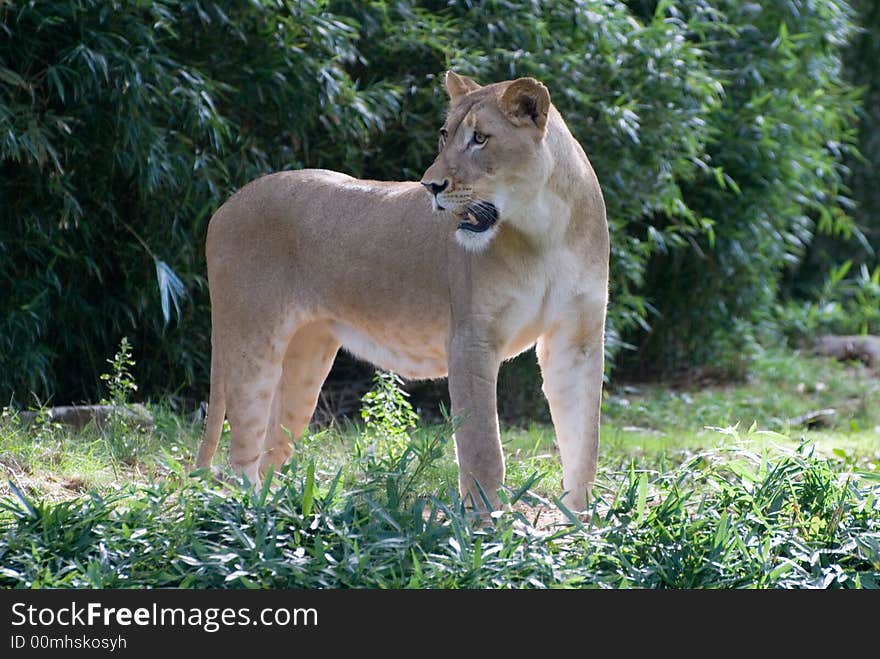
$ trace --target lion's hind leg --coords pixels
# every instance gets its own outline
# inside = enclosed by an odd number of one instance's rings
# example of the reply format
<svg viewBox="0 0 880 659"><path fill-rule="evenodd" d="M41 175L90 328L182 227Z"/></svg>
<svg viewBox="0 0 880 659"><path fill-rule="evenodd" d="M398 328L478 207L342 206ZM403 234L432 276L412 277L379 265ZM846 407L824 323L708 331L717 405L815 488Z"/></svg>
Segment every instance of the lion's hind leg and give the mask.
<svg viewBox="0 0 880 659"><path fill-rule="evenodd" d="M196 463L198 469L209 469L221 436L226 413L225 384L225 374L223 369L222 354L216 334L212 334L212 344L210 382L210 395L208 413L204 426Z"/></svg>
<svg viewBox="0 0 880 659"><path fill-rule="evenodd" d="M271 468L278 468L285 463L292 453L290 439L298 440L308 426L317 403L321 388L331 368L340 344L330 331L327 323L315 322L298 329L287 346L282 364L282 372L272 402L270 421L265 437L259 471L264 473Z"/></svg>
<svg viewBox="0 0 880 659"><path fill-rule="evenodd" d="M269 341L249 341L249 350L227 352L225 368L227 374L226 384L227 417L231 430L230 465L236 472L245 476L254 486L261 483L260 468L265 437L269 426L275 392L278 388L282 372L283 342ZM264 350L254 350L255 343L263 344Z"/></svg>

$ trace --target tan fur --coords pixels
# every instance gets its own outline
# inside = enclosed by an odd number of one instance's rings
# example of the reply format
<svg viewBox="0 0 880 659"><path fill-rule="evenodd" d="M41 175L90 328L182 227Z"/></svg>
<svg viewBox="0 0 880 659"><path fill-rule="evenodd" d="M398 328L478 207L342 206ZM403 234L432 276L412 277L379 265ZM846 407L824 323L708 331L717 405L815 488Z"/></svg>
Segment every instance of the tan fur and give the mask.
<svg viewBox="0 0 880 659"><path fill-rule="evenodd" d="M563 465L563 485L570 508L584 508L595 476L603 366L603 333L607 295L609 244L602 193L586 155L571 135L541 82L527 78L484 86L450 71L445 80L450 99L444 146L420 183L367 181L324 170L287 171L257 178L228 200L210 220L206 248L212 310L211 400L198 466L209 466L226 414L232 430L231 465L257 483L266 469L282 464L291 454L287 431L296 439L307 426L323 381L339 346L379 366L410 378L448 377L453 416L459 419L455 437L461 494L479 507L483 493L494 507L505 475L496 410L496 379L500 362L536 345ZM457 228L474 200L490 201L498 210L498 221L487 231L477 234ZM422 187L447 181L445 189L434 197Z"/></svg>

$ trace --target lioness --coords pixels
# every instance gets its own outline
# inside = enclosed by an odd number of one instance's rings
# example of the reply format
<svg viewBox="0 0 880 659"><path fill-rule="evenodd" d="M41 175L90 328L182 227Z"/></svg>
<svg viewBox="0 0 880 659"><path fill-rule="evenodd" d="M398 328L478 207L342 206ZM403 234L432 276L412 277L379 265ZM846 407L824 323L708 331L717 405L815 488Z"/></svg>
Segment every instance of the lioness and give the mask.
<svg viewBox="0 0 880 659"><path fill-rule="evenodd" d="M496 411L496 380L500 363L535 345L561 455L565 502L573 509L584 509L596 471L603 368L603 337L608 281L609 238L602 192L587 157L552 104L546 86L528 77L484 86L451 71L444 78L451 105L440 133L439 154L419 182L371 182L326 170L284 171L259 178L235 193L211 218L205 243L212 312L212 348L210 405L197 465L209 467L227 414L232 432L231 465L256 484L267 468L281 466L293 452L287 436L299 437L311 419L321 387L341 346L359 357L412 379L448 377L453 417L461 419L454 434L461 495L472 505L497 507L505 470Z"/></svg>

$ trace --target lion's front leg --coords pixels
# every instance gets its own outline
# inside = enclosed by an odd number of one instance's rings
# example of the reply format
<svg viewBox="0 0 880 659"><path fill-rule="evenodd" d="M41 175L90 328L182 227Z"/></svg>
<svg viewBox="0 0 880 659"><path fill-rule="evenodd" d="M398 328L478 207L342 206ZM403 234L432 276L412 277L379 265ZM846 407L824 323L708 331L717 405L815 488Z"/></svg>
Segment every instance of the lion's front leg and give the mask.
<svg viewBox="0 0 880 659"><path fill-rule="evenodd" d="M457 424L454 437L459 474L459 490L467 507L486 509L485 497L492 509L500 508L500 500L497 493L504 481L504 460L500 440L496 398L497 375L500 362L495 351L480 332L459 332L451 338L449 354L449 385L452 413Z"/></svg>
<svg viewBox="0 0 880 659"><path fill-rule="evenodd" d="M563 502L573 510L583 510L589 502L596 473L599 438L599 427L604 361L604 341L603 336L604 314L599 314L599 318L591 320L573 319L563 323L538 339L537 352L543 378L543 391L548 400L562 462L564 495Z"/></svg>

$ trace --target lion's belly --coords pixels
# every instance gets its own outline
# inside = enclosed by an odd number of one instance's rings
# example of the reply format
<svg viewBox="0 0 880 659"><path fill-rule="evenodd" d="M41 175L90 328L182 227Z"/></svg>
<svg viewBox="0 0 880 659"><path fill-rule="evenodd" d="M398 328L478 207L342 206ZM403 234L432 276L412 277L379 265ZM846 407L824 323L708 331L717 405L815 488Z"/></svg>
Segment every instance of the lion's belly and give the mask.
<svg viewBox="0 0 880 659"><path fill-rule="evenodd" d="M337 321L331 324L332 331L343 347L354 355L384 369L393 371L406 378L427 379L443 377L447 375L446 338L444 333L438 330L419 331L408 328L382 328L376 332L353 327L345 322Z"/></svg>

